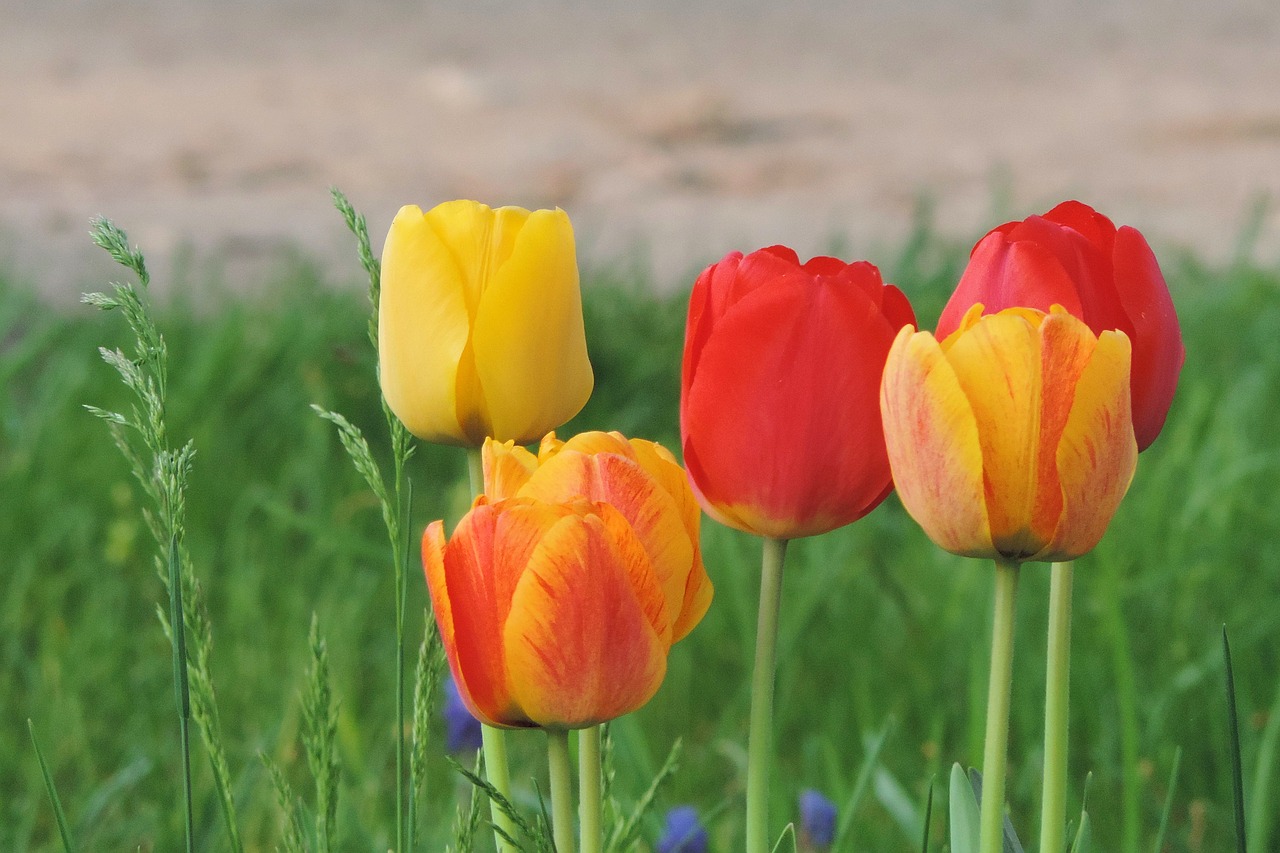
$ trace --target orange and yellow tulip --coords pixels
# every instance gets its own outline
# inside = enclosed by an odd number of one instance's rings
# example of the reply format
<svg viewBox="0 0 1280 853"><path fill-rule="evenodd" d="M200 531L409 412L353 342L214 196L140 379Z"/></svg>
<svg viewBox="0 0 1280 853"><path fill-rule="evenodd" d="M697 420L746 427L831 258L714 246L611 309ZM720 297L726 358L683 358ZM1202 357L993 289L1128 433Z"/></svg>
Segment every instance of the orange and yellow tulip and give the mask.
<svg viewBox="0 0 1280 853"><path fill-rule="evenodd" d="M450 666L465 704L484 723L506 727L583 728L631 712L648 701L663 680L669 648L698 624L713 595L697 546L697 508L681 469L661 446L608 433L588 433L561 443L549 435L536 456L514 445L489 441L483 450L487 495L482 495L446 542L441 521L427 527L422 548L426 578Z"/></svg>
<svg viewBox="0 0 1280 853"><path fill-rule="evenodd" d="M426 213L412 204L401 209L393 221L383 250L379 318L379 363L381 388L390 408L411 433L429 442L479 447L488 436L527 444L576 415L591 394L594 379L587 356L573 230L565 211L492 208L476 202L460 200L442 203Z"/></svg>
<svg viewBox="0 0 1280 853"><path fill-rule="evenodd" d="M1137 458L1130 399L1131 343L1122 331L1105 331L1096 337L1086 324L1056 305L1049 312L1013 307L984 317L982 304L971 307L955 332L940 342L930 333L902 329L889 352L880 393L888 454L902 504L940 547L958 554L1015 562L1071 560L1091 550L1099 541L1132 480Z"/></svg>

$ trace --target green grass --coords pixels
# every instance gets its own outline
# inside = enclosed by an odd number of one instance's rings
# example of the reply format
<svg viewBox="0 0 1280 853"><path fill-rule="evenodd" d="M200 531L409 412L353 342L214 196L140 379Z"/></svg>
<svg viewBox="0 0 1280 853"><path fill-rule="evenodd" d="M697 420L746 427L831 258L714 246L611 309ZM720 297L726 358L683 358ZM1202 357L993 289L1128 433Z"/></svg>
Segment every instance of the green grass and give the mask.
<svg viewBox="0 0 1280 853"><path fill-rule="evenodd" d="M328 642L342 771L336 850L385 850L393 840L393 580L378 508L312 403L342 412L364 429L379 460L388 457L359 286L332 287L359 278L354 256L350 270L324 275L302 263L253 289L263 296L163 305L157 315L170 350L169 420L173 441L195 440L187 539L214 629L213 673L244 838L249 850L279 845L283 823L260 751L280 763L297 791L310 790L299 740L313 610ZM1209 268L1191 256L1163 257L1181 316L1189 358L1166 431L1141 461L1134 486L1099 549L1078 563L1072 693L1072 814L1091 769L1090 816L1100 850L1148 850L1159 826L1176 747L1184 750L1165 849L1219 851L1234 847L1220 629L1231 629L1254 850L1274 847L1280 704L1280 405L1280 271L1241 264ZM88 308L53 312L13 281L0 277L0 796L0 851L59 850L58 828L24 721L30 716L81 850L174 850L182 844L181 795L169 649L154 612L163 597L136 487L103 428L80 404L119 408L127 398L95 349L125 343L123 322ZM816 786L841 803L852 791L867 747L890 718L892 729L850 832L851 851L917 850L929 782L943 791L951 762L980 762L991 571L937 551L892 498L863 522L789 548L779 659L773 822L780 831L801 786ZM710 813L717 851L738 849L759 543L706 521L703 540L718 598L701 626L673 652L667 682L651 705L614 726L620 794L639 797L677 736L685 740L683 764L658 803L694 802ZM644 281L604 270L586 277L586 314L598 391L567 429L615 428L678 447L678 382L685 299L651 295ZM1048 569L1031 565L1024 575L1019 605L1008 795L1024 841L1035 834ZM922 232L898 253L876 259L912 298L924 326L934 321L963 263L964 251ZM463 458L457 450L422 446L412 461L415 532L435 517L457 518L468 500ZM434 748L423 850L443 849L459 784ZM195 745L197 849L225 849L207 761ZM519 732L511 740L518 797L532 804L535 776L545 791L541 738ZM415 652L428 596L411 575L407 633ZM941 849L946 807L933 809L935 849Z"/></svg>

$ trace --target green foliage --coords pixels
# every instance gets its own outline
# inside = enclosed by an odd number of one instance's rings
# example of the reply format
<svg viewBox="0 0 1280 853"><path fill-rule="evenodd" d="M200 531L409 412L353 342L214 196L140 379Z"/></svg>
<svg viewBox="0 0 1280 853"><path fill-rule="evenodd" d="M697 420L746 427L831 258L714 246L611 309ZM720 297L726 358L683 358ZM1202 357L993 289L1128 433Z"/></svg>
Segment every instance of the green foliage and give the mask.
<svg viewBox="0 0 1280 853"><path fill-rule="evenodd" d="M375 382L365 296L354 269L326 275L299 263L238 298L194 306L181 292L151 310L163 340L136 334L122 356L103 364L95 349L119 334L109 314L52 311L0 272L0 584L0 709L39 721L50 777L65 800L68 830L85 850L181 849L169 646L155 624L155 603L167 598L150 524L164 516L149 491L153 470L112 453L82 403L91 400L142 454L137 424L150 430L145 373L164 346L164 432L198 448L186 488L183 560L199 568L204 608L183 610L217 628L217 653L205 655L210 688L216 679L227 778L245 849L288 848L292 816L277 803L282 779L297 815L296 790L307 790L299 692L314 657L305 640L313 611L325 627L339 763L335 849L384 850L394 845L394 582L381 503L339 447L342 433L309 412L313 403L357 426L380 470L391 472L394 456ZM1231 764L1224 742L1220 625L1231 630L1250 833L1273 820L1279 719L1280 589L1280 446L1280 270L1238 264L1222 267L1161 253L1184 327L1189 359L1166 430L1142 459L1131 492L1099 549L1077 563L1070 759L1073 779L1095 770L1089 819L1096 850L1124 850L1130 821L1144 851L1160 836L1166 851L1233 849ZM794 819L796 792L809 785L850 796L885 718L894 717L845 840L847 850L916 848L930 778L980 759L989 597L987 570L937 551L893 499L849 529L790 546L781 625L772 828ZM676 736L683 737L684 757L637 825L641 845L657 836L660 811L677 802L698 804L718 850L740 849L740 795L759 544L706 521L702 546L717 598L702 625L673 650L665 683L649 707L611 726L617 802L636 803L648 789ZM678 447L679 364L685 309L682 292L653 293L653 281L586 273L584 298L597 390L586 410L565 429L616 428ZM1020 829L1037 814L1047 571L1028 565L1021 586L1007 797ZM0 850L61 850L63 846L30 740L11 726L0 730ZM481 803L443 762L443 737L414 738L429 804L420 810L418 850L489 850ZM416 495L405 535L414 539L432 518L455 520L468 503L464 460L455 449L422 446L405 465ZM922 326L932 325L965 253L924 230L884 271L914 300ZM524 815L536 814L544 745L518 732L511 737L515 802ZM227 849L214 767L193 767L198 837L207 850ZM416 567L408 573L405 635L422 636L426 588ZM901 780L918 821L907 838L889 778ZM193 707L198 706L194 643L206 638L189 623ZM1168 772L1180 745L1181 773ZM457 802L460 836L449 823ZM259 752L280 768L264 771Z"/></svg>

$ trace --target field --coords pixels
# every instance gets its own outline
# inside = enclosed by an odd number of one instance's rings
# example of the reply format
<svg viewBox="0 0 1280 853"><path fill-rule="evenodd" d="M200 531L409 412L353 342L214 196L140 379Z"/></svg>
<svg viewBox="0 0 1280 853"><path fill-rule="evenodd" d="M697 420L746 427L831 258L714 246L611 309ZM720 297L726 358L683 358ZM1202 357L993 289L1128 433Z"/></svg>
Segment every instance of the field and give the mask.
<svg viewBox="0 0 1280 853"><path fill-rule="evenodd" d="M377 506L312 403L344 413L367 432L380 460L387 452L354 254L349 270L321 269L300 261L244 296L217 295L222 283L195 280L156 310L170 353L169 419L174 438L196 444L187 536L214 630L213 673L244 838L250 850L275 849L282 821L260 752L282 764L299 790L307 790L298 736L312 612L328 641L342 766L338 850L386 850L392 842L394 771L392 578ZM1099 548L1078 563L1072 690L1072 810L1077 812L1086 779L1098 850L1150 850L1168 796L1175 751L1182 748L1164 850L1217 852L1233 848L1231 774L1220 631L1227 626L1234 654L1251 850L1277 849L1280 754L1280 594L1280 446L1280 271L1240 261L1211 266L1184 252L1160 253L1183 325L1188 357L1170 420L1156 445L1142 455L1134 485ZM25 285L0 273L0 710L0 850L59 850L55 823L24 721L32 719L82 850L175 850L181 847L180 792L169 648L155 614L164 599L137 488L102 425L81 406L126 407L125 392L96 350L126 343L122 319L90 309L50 310ZM772 822L794 813L796 792L810 785L845 803L880 733L885 739L853 818L851 851L918 850L929 785L936 790L932 849L943 850L946 776L951 763L980 764L988 647L991 571L937 550L892 498L863 522L790 548L782 621ZM737 848L759 552L758 542L705 520L702 539L717 598L703 624L673 652L666 684L650 706L613 726L619 793L639 797L677 737L685 743L679 771L662 791L644 837L656 837L662 808L690 801L708 818L715 851ZM625 264L584 271L588 337L598 387L586 410L560 433L613 428L678 448L677 402L686 294L655 295L642 268ZM1031 564L1024 573L1017 634L1009 792L1015 822L1031 828L1037 814L1047 568ZM960 271L966 250L923 229L879 263L912 299L923 326L931 326ZM461 451L422 445L413 460L415 533L434 518L458 519L469 497ZM423 850L444 849L461 785L434 745ZM196 746L197 850L225 849L206 762ZM533 808L543 768L541 737L521 732L513 739L514 775L523 804ZM409 585L409 634L416 649L428 597L416 572Z"/></svg>

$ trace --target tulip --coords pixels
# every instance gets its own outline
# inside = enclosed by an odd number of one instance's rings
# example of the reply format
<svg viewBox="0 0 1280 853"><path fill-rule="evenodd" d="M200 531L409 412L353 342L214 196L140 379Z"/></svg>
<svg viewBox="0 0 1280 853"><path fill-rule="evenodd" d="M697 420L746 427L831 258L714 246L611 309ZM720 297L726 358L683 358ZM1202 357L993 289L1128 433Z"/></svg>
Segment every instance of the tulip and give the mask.
<svg viewBox="0 0 1280 853"><path fill-rule="evenodd" d="M1145 238L1128 225L1117 229L1109 219L1078 201L1065 201L1042 216L1005 224L991 231L974 247L968 266L940 318L937 335L940 340L956 330L971 305L982 303L989 314L1019 305L1047 311L1056 303L1085 322L1096 335L1112 329L1123 331L1132 344L1131 390L1134 427L1139 449L1144 451L1160 433L1173 398L1185 354L1176 313L1160 268Z"/></svg>
<svg viewBox="0 0 1280 853"><path fill-rule="evenodd" d="M593 374L587 357L572 225L563 211L492 208L472 201L451 201L424 213L415 205L403 206L393 221L383 252L379 314L379 365L381 386L388 405L411 433L427 441L477 447L489 436L528 444L566 421L582 409L593 388Z"/></svg>
<svg viewBox="0 0 1280 853"><path fill-rule="evenodd" d="M623 715L647 703L661 683L676 625L681 623L688 580L652 558L644 540L650 531L635 529L621 511L610 504L578 497L562 503L550 503L523 496L492 502L482 495L447 541L440 521L429 524L423 538L424 570L450 667L466 706L485 724L510 728L537 726L553 729L584 728ZM649 516L670 510L655 496L644 509Z"/></svg>
<svg viewBox="0 0 1280 853"><path fill-rule="evenodd" d="M665 593L678 615L673 626L673 642L683 639L701 619L710 605L714 590L702 562L699 542L700 512L683 469L668 450L651 441L627 438L616 432L586 432L562 442L551 432L541 442L537 456L511 442L501 443L489 440L482 450L485 492L492 501L510 497L527 497L555 504L579 498L609 503L626 518L648 551Z"/></svg>
<svg viewBox="0 0 1280 853"><path fill-rule="evenodd" d="M1070 560L1090 550L1098 542L1132 479L1138 454L1130 415L1130 344L1124 332L1107 331L1098 336L1059 305L1046 312L1019 307L984 316L982 305L974 305L952 335L939 342L929 333L904 329L896 338L887 360L881 396L889 458L902 504L938 545L957 554L992 557L1008 562Z"/></svg>
<svg viewBox="0 0 1280 853"><path fill-rule="evenodd" d="M877 398L884 361L898 329L915 322L911 307L898 288L883 284L878 270L868 262L847 263L821 256L802 265L793 251L779 245L744 256L735 252L705 270L694 285L689 308L683 362L681 417L684 460L698 499L710 516L727 525L766 537L786 539L826 532L861 518L883 500L892 488Z"/></svg>

